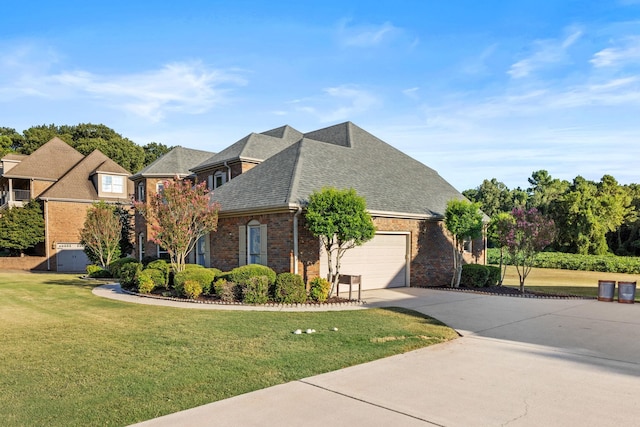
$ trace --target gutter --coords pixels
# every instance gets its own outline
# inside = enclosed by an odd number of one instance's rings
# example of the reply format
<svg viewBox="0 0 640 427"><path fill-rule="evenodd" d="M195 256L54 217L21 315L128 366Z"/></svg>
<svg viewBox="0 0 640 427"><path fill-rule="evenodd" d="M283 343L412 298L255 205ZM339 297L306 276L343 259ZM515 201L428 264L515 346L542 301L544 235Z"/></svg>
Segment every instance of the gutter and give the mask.
<svg viewBox="0 0 640 427"><path fill-rule="evenodd" d="M299 250L298 237L299 239L298 232L298 220L300 213L301 215L302 207L298 206L297 210L293 218L293 247L294 269L294 274L298 274L298 266Z"/></svg>

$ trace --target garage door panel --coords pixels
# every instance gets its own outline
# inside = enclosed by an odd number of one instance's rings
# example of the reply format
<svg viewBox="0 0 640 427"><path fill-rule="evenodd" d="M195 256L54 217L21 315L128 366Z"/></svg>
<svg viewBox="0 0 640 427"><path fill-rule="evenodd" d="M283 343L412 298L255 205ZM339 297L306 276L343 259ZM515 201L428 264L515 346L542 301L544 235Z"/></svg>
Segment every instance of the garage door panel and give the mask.
<svg viewBox="0 0 640 427"><path fill-rule="evenodd" d="M362 289L372 289L407 286L407 234L377 234L372 240L362 245L346 251L341 261L340 273L350 275L362 275ZM326 255L322 256L321 274L325 276L328 269Z"/></svg>

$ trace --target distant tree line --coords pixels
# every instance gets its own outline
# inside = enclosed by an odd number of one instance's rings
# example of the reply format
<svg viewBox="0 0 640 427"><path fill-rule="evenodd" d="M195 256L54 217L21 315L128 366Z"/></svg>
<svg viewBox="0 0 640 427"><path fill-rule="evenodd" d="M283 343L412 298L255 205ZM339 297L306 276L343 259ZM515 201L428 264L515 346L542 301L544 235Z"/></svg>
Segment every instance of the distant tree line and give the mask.
<svg viewBox="0 0 640 427"><path fill-rule="evenodd" d="M96 149L98 149L117 163L132 173L136 173L173 148L161 143L153 142L140 146L103 124L82 123L77 125L64 125L58 126L54 124L34 126L26 130L21 134L12 128L0 127L0 158L9 153L16 153L29 155L51 139L57 136L86 156Z"/></svg>
<svg viewBox="0 0 640 427"><path fill-rule="evenodd" d="M510 212L515 208L536 209L555 222L558 232L555 242L551 245L551 249L562 252L599 255L610 254L640 256L640 218L637 211L640 206L640 184L621 185L610 175L604 175L598 183L578 176L571 182L554 178L545 170L533 172L528 180L530 187L525 190L520 188L510 189L503 183L495 179L485 180L476 188L463 191L464 195L471 201L480 203L483 212L492 218L501 213Z"/></svg>

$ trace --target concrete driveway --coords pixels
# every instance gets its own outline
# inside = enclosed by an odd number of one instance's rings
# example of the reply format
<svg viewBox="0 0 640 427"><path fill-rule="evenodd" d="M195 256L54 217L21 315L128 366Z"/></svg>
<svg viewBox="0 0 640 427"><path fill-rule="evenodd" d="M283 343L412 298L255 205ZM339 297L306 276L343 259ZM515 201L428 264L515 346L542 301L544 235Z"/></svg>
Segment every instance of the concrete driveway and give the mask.
<svg viewBox="0 0 640 427"><path fill-rule="evenodd" d="M410 308L438 319L459 331L463 337L451 342L250 393L141 423L140 426L487 426L640 426L640 306L583 300L527 299L411 288L369 291L363 295L369 306L398 306Z"/></svg>

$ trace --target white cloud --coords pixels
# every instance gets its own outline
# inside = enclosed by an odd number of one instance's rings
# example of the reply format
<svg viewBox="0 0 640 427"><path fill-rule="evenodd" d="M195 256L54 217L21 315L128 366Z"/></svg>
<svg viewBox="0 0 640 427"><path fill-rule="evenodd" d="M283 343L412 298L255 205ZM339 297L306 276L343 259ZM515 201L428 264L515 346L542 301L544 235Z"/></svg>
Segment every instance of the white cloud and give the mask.
<svg viewBox="0 0 640 427"><path fill-rule="evenodd" d="M37 97L62 100L67 99L93 99L110 108L127 111L152 122L157 122L170 113L200 114L226 101L225 95L232 87L246 84L240 73L212 69L199 62L174 62L157 69L135 73L107 74L98 74L85 70L53 70L54 66L60 68L58 57L53 51L30 45L23 45L6 52L0 59L1 71L0 89L1 101L7 102L26 97Z"/></svg>
<svg viewBox="0 0 640 427"><path fill-rule="evenodd" d="M348 21L345 20L340 23L338 30L341 44L348 47L373 47L381 44L382 42L391 38L396 34L400 32L400 29L387 22L380 25L348 26Z"/></svg>
<svg viewBox="0 0 640 427"><path fill-rule="evenodd" d="M561 62L566 60L566 50L574 44L582 35L582 30L575 28L571 28L569 34L562 39L552 39L538 40L533 43L534 47L533 52L530 56L515 63L509 69L508 74L515 79L527 77L534 71L541 68Z"/></svg>
<svg viewBox="0 0 640 427"><path fill-rule="evenodd" d="M630 63L640 64L640 36L632 36L621 41L619 46L606 48L594 54L593 58L589 61L596 67L613 67Z"/></svg>
<svg viewBox="0 0 640 427"><path fill-rule="evenodd" d="M380 104L380 102L376 96L369 92L352 85L343 85L335 87L323 89L324 95L303 100L292 101L292 104L296 104L296 110L313 115L321 122L330 122L346 120L353 120L353 117L368 111Z"/></svg>

